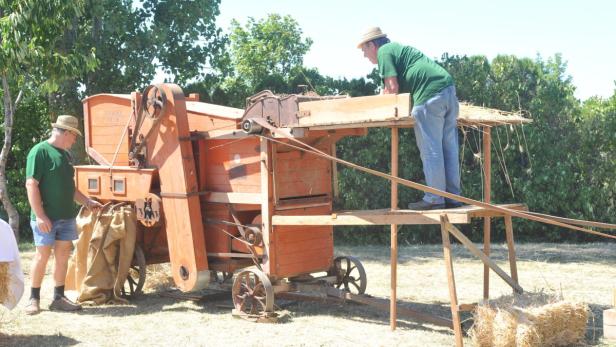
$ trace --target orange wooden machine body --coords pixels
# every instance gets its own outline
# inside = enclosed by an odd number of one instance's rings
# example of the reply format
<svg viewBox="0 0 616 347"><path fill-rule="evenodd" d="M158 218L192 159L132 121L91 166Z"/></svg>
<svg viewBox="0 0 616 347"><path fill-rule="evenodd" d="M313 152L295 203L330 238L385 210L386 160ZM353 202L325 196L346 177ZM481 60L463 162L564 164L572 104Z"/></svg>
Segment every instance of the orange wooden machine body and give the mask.
<svg viewBox="0 0 616 347"><path fill-rule="evenodd" d="M228 279L236 272L231 290L236 314L267 319L274 315L274 295L292 297L299 292L318 292L326 296L368 304L379 309L389 309L391 328L395 329L397 312L418 320L455 329L456 345L462 346L462 333L459 312L469 306L458 305L450 248L449 234L453 235L484 262L484 299L489 295L489 269L493 270L518 293L523 290L518 284L511 216L540 219L521 212L527 208L524 204L490 205L491 127L529 123L527 118L462 104L458 124L482 129L484 166L484 202L453 195L468 206L453 209L422 211L398 210L397 184L426 191L431 188L397 177L398 155L398 127L413 127L414 119L410 115L410 94L384 95L350 98L296 95L276 96L266 90L249 98L245 110L199 102L197 94L186 97L177 85L163 83L129 95L99 94L84 99L85 146L89 155L98 165L76 166L76 185L81 192L102 202L121 201L134 205L139 223L136 249L141 253L140 282L145 278L145 265L170 262L174 282L183 292L205 288L215 275ZM396 306L397 224L440 224L451 302L452 320ZM359 260L351 256L333 257L333 225L391 225L391 300L383 301L363 295L366 289L366 273ZM336 162L392 181L390 209L369 211L331 211L336 182ZM335 158L335 143L343 137L366 135L368 127L392 127L391 176ZM506 274L490 257L490 218L505 218L511 275ZM484 218L484 249L480 250L452 225L470 222L471 218Z"/></svg>
<svg viewBox="0 0 616 347"><path fill-rule="evenodd" d="M198 95L185 96L178 86L167 84L143 92L129 95L101 94L83 100L86 151L99 165L76 166L76 186L81 192L102 202L125 201L135 205L140 223L137 241L145 256L147 264L170 262L175 283L183 292L207 287L211 270L231 273L237 269L253 265L253 259L257 258L264 272L272 279L289 277L329 270L333 260L333 230L331 225L313 226L271 226L271 215L298 216L309 214L330 214L332 210L332 163L325 159L309 155L282 143L274 143L256 136L249 136L240 128L244 110L198 102ZM336 141L345 136L365 134L365 128L310 131L303 140L330 154ZM242 239L245 226L253 226L252 231L261 232L252 250ZM149 107L153 113L140 119L140 109ZM166 104L154 109L156 99ZM130 153L141 144L138 153Z"/></svg>

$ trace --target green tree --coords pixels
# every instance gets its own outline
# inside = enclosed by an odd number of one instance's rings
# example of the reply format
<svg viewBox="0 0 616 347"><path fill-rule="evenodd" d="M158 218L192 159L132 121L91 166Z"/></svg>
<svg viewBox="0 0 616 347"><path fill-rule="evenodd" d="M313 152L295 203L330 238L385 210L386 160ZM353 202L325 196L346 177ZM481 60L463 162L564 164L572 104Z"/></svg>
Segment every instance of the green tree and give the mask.
<svg viewBox="0 0 616 347"><path fill-rule="evenodd" d="M271 14L264 19L258 21L251 17L243 28L238 21L233 20L231 24L230 45L230 57L235 70L230 83L242 83L252 93L268 88L276 90L288 85L288 81L293 71L302 67L303 63L303 58L312 44L311 38L302 38L302 32L297 22L291 16L281 16L277 14Z"/></svg>
<svg viewBox="0 0 616 347"><path fill-rule="evenodd" d="M45 2L30 0L15 1L11 0L0 0L0 76L2 80L4 141L0 157L0 200L8 216L9 223L19 238L19 214L11 200L7 186L6 164L11 151L15 112L25 96L55 90L63 80L80 74L95 67L94 51L90 50L80 53L63 51L59 45L59 38L64 35L66 28L71 28L74 18L79 16L83 10L83 1L54 0Z"/></svg>
<svg viewBox="0 0 616 347"><path fill-rule="evenodd" d="M81 98L98 93L125 93L142 89L149 84L158 70L168 74L170 81L180 84L210 74L220 66L219 59L226 39L215 25L215 19L219 12L219 0L205 0L191 1L187 0L169 1L158 0L144 1L116 0L85 0L85 7L83 15L73 20L74 24L62 39L62 46L68 50L83 52L95 46L99 63L98 68L67 81L61 87L49 100L53 113L66 112L81 116Z"/></svg>

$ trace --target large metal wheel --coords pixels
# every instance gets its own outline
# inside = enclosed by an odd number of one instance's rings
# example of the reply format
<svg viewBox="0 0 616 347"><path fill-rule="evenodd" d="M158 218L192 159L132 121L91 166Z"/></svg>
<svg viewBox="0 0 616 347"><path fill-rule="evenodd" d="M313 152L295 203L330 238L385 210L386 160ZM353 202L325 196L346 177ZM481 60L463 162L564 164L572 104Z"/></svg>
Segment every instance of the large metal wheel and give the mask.
<svg viewBox="0 0 616 347"><path fill-rule="evenodd" d="M334 263L328 274L331 276L336 276L336 281L334 284L335 287L346 291L353 294L361 294L365 293L367 282L367 278L365 270L362 264L357 258L350 256L342 256L334 259Z"/></svg>
<svg viewBox="0 0 616 347"><path fill-rule="evenodd" d="M143 286L145 282L146 274L146 262L144 253L141 247L137 244L135 244L134 254L132 262L128 272L126 280L121 290L121 294L124 298L131 299L138 295L142 293Z"/></svg>
<svg viewBox="0 0 616 347"><path fill-rule="evenodd" d="M234 311L239 314L245 315L251 317L263 317L273 313L274 303L274 292L273 287L267 275L257 269L250 269L240 272L235 278L232 289L232 295L234 307Z"/></svg>

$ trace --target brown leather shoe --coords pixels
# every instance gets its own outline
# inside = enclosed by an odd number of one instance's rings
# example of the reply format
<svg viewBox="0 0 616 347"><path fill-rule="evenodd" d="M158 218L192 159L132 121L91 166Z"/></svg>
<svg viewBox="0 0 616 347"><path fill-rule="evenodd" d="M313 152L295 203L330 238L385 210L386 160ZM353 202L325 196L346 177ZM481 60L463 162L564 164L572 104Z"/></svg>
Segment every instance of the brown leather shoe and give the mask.
<svg viewBox="0 0 616 347"><path fill-rule="evenodd" d="M35 315L39 313L40 313L41 309L40 308L40 300L38 299L31 298L29 304L27 305L25 309L25 313L28 315Z"/></svg>
<svg viewBox="0 0 616 347"><path fill-rule="evenodd" d="M49 309L53 311L63 311L68 312L80 310L82 309L82 306L76 303L74 303L67 298L66 297L62 297L60 298L55 300L50 304Z"/></svg>

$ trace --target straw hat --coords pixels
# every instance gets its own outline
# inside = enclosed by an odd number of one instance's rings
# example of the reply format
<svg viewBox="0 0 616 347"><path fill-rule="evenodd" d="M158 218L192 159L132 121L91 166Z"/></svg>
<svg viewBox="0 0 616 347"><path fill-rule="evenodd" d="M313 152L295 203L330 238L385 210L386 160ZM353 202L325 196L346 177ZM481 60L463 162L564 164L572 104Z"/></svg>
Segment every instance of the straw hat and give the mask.
<svg viewBox="0 0 616 347"><path fill-rule="evenodd" d="M82 134L78 128L78 121L76 117L69 115L59 115L55 123L52 123L52 127L57 128L68 130L73 132L79 135L80 136L82 136Z"/></svg>
<svg viewBox="0 0 616 347"><path fill-rule="evenodd" d="M357 46L357 48L361 48L361 46L365 43L378 38L387 37L387 35L381 31L380 27L372 27L367 30L362 36L360 41Z"/></svg>

